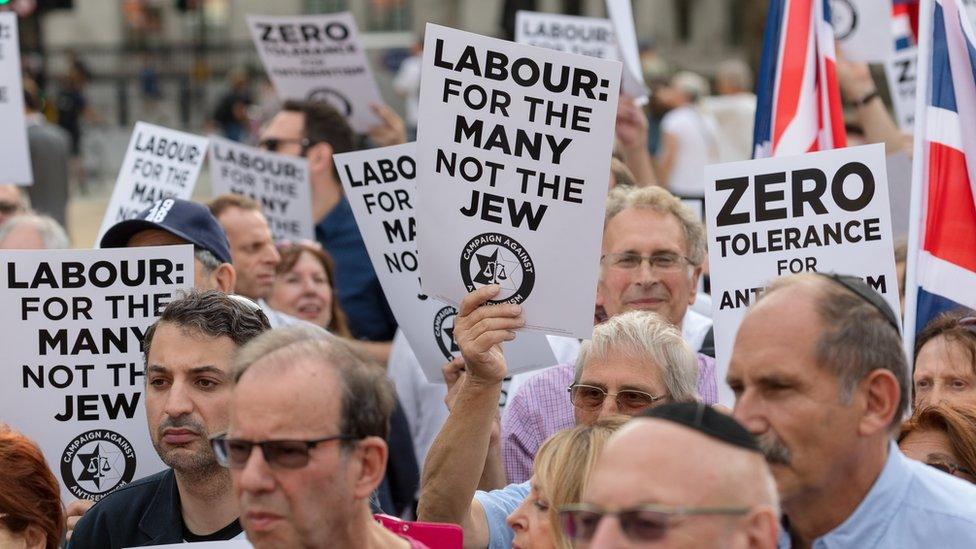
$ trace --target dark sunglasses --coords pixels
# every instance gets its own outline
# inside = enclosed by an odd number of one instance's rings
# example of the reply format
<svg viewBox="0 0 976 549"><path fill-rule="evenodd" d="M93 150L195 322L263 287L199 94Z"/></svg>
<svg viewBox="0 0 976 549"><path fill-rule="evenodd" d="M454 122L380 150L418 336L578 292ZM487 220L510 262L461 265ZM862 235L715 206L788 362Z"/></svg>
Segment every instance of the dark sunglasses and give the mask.
<svg viewBox="0 0 976 549"><path fill-rule="evenodd" d="M632 542L638 543L664 540L672 519L679 517L706 515L722 515L735 516L749 513L750 507L715 507L685 508L648 504L612 511L594 505L578 504L560 507L558 511L559 523L565 535L573 541L589 542L593 538L604 516L616 516L623 534Z"/></svg>
<svg viewBox="0 0 976 549"><path fill-rule="evenodd" d="M650 407L656 402L665 398L665 394L657 396L641 391L633 390L623 390L616 393L610 393L600 387L581 384L575 384L568 387L572 404L578 408L589 411L593 411L602 407L607 396L615 398L618 408L623 413L636 413Z"/></svg>
<svg viewBox="0 0 976 549"><path fill-rule="evenodd" d="M319 439L311 440L273 440L258 442L240 439L228 439L221 435L210 439L212 448L219 464L224 467L234 469L244 468L255 446L260 448L264 459L271 468L295 469L304 467L308 464L310 450L320 444L336 440L343 441L357 440L362 437L340 434Z"/></svg>
<svg viewBox="0 0 976 549"><path fill-rule="evenodd" d="M20 208L20 204L12 202L0 201L0 214L11 214L17 212Z"/></svg>
<svg viewBox="0 0 976 549"><path fill-rule="evenodd" d="M301 145L301 156L304 156L310 146L309 138L267 138L262 140L258 143L260 147L271 152L277 152L282 145L291 143L295 143Z"/></svg>

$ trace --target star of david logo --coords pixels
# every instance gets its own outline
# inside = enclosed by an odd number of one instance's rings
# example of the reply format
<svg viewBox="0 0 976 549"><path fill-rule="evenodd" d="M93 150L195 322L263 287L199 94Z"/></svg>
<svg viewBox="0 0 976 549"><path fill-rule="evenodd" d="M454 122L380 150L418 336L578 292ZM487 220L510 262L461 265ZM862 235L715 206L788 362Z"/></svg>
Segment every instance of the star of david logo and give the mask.
<svg viewBox="0 0 976 549"><path fill-rule="evenodd" d="M452 354L460 351L459 347L454 338L454 330L453 325L449 327L444 327L443 331L447 338L450 343L450 349Z"/></svg>
<svg viewBox="0 0 976 549"><path fill-rule="evenodd" d="M78 477L78 481L90 481L94 483L96 487L101 488L101 480L106 477L108 472L112 470L108 458L101 455L100 446L96 444L95 449L91 454L78 454L78 459L82 462L83 468Z"/></svg>

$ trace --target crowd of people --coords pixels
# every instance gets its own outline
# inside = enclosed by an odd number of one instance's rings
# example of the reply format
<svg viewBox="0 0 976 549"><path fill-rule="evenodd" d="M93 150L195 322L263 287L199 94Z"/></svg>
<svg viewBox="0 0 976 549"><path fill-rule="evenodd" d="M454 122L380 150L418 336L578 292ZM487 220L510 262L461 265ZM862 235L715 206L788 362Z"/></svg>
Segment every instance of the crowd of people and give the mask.
<svg viewBox="0 0 976 549"><path fill-rule="evenodd" d="M338 178L334 154L405 142L416 121L403 122L388 105L373 106L382 123L366 136L357 136L337 110L321 102L287 101L261 131L261 148L308 159L316 240L276 242L259 202L237 195L219 195L206 204L168 197L164 216L157 204L109 229L98 243L102 249L187 244L194 249L194 289L170 303L142 339L145 366L144 413L154 448L167 469L124 485L96 503L76 499L63 508L57 481L30 436L0 425L0 547L97 549L245 538L256 547L472 547L539 549L570 547L975 547L976 536L976 312L952 310L931 323L918 338L912 358L903 353L899 318L871 286L844 274L808 273L778 278L750 308L738 331L726 379L716 376L705 230L700 216L680 199L702 196L701 165L749 157L750 109L756 109L747 65L730 61L715 75L721 97L711 97L707 79L682 71L656 89L651 107L668 110L651 125L646 111L624 96L617 113L615 157L609 178L593 333L589 339L551 338L558 365L512 377L502 348L526 325L520 304L487 304L500 290L496 284L475 289L461 302L452 332L460 355L443 366L445 384L429 383L393 316ZM0 185L0 249L68 248L63 212L11 185ZM906 150L881 101L857 102L852 115L867 141L885 142L891 152ZM865 67L841 61L841 88L850 99L864 97L872 85ZM727 383L736 396L733 408L718 405L718 387ZM239 110L230 101L228 120Z"/></svg>

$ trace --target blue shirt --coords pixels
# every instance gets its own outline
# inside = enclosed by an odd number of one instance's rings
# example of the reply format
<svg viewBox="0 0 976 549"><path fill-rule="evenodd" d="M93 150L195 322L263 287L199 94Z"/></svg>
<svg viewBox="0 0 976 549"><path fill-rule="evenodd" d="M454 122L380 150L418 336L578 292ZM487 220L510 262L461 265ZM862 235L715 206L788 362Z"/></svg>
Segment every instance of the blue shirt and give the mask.
<svg viewBox="0 0 976 549"><path fill-rule="evenodd" d="M947 549L971 549L976 547L976 486L917 461L911 460L902 454L895 443L891 442L885 467L865 498L844 522L823 536L816 539L812 545L813 549L832 549L847 548L870 549L932 548ZM779 548L786 549L792 547L788 531L780 531Z"/></svg>
<svg viewBox="0 0 976 549"><path fill-rule="evenodd" d="M397 325L368 255L348 200L344 195L335 208L320 221L315 228L316 238L334 260L336 271L333 283L338 301L348 320L350 330L355 338L376 341L389 341L393 339Z"/></svg>
<svg viewBox="0 0 976 549"><path fill-rule="evenodd" d="M522 502L528 495L530 491L530 481L519 484L511 484L503 488L489 492L477 491L475 497L484 509L489 535L488 549L506 549L511 547L514 537L514 532L508 527L506 519Z"/></svg>

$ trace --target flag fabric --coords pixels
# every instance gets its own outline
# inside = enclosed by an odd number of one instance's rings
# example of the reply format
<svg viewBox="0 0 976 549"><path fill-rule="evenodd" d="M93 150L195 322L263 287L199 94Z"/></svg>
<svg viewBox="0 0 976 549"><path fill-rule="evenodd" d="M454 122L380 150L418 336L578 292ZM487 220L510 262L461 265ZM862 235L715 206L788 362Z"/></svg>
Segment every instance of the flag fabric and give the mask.
<svg viewBox="0 0 976 549"><path fill-rule="evenodd" d="M916 45L916 38L918 31L918 0L893 0L892 13L892 29L895 42L895 50L898 51L909 49Z"/></svg>
<svg viewBox="0 0 976 549"><path fill-rule="evenodd" d="M915 162L920 165L913 173L913 189L907 277L905 332L906 351L911 355L915 337L931 319L943 312L961 307L976 308L976 207L974 187L976 179L976 40L961 0L923 0L919 40L920 44L919 72L917 93L919 97L916 119Z"/></svg>
<svg viewBox="0 0 976 549"><path fill-rule="evenodd" d="M769 4L757 90L757 108L754 129L753 158L799 154L847 146L840 96L836 73L836 58L833 29L830 23L830 0L771 0Z"/></svg>

